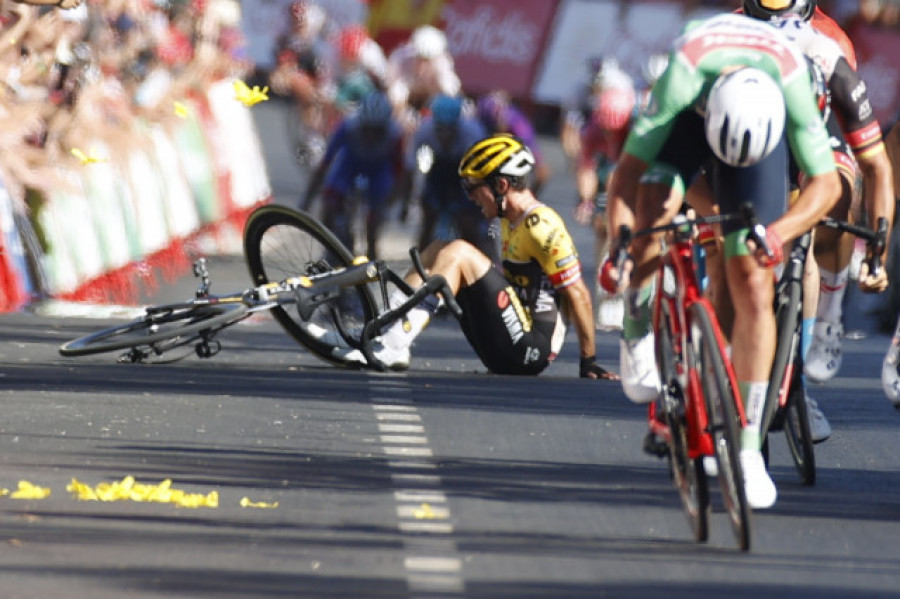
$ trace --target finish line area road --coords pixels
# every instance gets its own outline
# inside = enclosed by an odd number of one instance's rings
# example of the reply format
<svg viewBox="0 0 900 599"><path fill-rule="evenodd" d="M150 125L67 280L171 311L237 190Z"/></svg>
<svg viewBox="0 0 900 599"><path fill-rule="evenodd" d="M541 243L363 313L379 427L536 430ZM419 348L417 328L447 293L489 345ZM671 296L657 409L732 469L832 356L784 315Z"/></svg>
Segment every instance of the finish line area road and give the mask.
<svg viewBox="0 0 900 599"><path fill-rule="evenodd" d="M116 364L114 354L65 359L57 353L61 343L121 320L40 311L0 315L0 486L12 493L0 497L3 549L0 564L0 598L346 598L505 598L685 597L896 598L900 584L900 417L880 391L880 367L889 336L874 330L844 342L844 365L833 382L810 389L835 429L831 440L816 446L817 483L801 487L780 432L772 440L772 473L780 494L774 509L753 513L749 554L737 551L714 481L710 542L694 543L665 461L643 454L640 447L646 428L645 408L629 403L617 382L578 380L577 343L571 330L559 359L537 378L488 375L452 319L439 317L416 342L409 372L394 374L339 370L318 361L292 340L268 315L256 316L220 333L222 352L207 361L192 355L171 364ZM277 202L292 202L301 183L276 135L284 121L274 102L255 106ZM590 230L571 221L574 186L552 144L546 150L558 175L541 195L569 221L588 273L594 272ZM127 479L157 488L156 496L131 495L110 502L80 500L67 490L73 479L93 488ZM240 255L210 256L213 292L235 291L250 284ZM163 303L192 297L197 283L189 277L162 286L150 302ZM598 333L598 361L618 371L618 334ZM164 482L192 497L217 497L216 507L149 501L166 497ZM51 490L45 498L12 498L21 480ZM406 251L410 230L392 230L392 246Z"/></svg>
<svg viewBox="0 0 900 599"><path fill-rule="evenodd" d="M773 510L753 513L751 553L737 552L714 487L710 542L694 544L664 461L643 454L644 410L627 402L617 383L577 379L574 345L540 378L486 375L451 320L438 321L419 338L408 373L388 374L338 370L313 359L267 318L243 323L221 333L222 353L206 361L193 356L171 364L115 364L113 356L60 358L57 345L108 321L15 314L0 318L3 416L0 432L0 485L13 490L21 479L52 490L44 499L0 498L5 548L0 573L0 597L334 597L886 597L897 595L900 504L896 442L899 417L877 389L876 366L885 339L846 343L845 376L815 390L835 429L832 439L817 447L818 481L812 488L799 485L782 438L774 438L772 463L780 499ZM186 508L168 503L79 501L65 490L73 478L91 486L130 477L150 485L170 478L173 488L204 495L218 492L218 507ZM617 351L614 335L600 338L601 362L609 363ZM243 499L270 507L240 506Z"/></svg>

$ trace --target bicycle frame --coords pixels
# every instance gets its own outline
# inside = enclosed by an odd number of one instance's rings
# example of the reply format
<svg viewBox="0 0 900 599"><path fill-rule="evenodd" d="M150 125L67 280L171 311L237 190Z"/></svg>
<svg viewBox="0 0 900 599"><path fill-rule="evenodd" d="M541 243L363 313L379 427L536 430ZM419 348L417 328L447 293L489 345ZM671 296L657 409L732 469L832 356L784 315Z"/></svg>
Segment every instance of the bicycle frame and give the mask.
<svg viewBox="0 0 900 599"><path fill-rule="evenodd" d="M697 273L697 258L692 224L687 223L674 229L671 241L666 242L657 276L657 290L654 304L653 323L654 331L658 331L662 325L661 320L666 312L671 315L673 350L676 356L685 356L682 350L690 341L690 325L687 313L692 304L701 303L706 305L710 314L715 314L712 305L704 295ZM696 365L679 361L679 366L688 370L680 373L685 394L685 416L688 423L688 437L689 457L693 459L714 454L713 442L709 432L709 420ZM668 427L656 417L657 403L649 404L648 417L652 431L668 440L669 434ZM724 356L726 343L716 322L715 330L717 345ZM737 382L729 360L726 365L733 390L738 394ZM742 401L737 401L737 407L742 426L746 424ZM674 273L674 280L667 280L666 272Z"/></svg>

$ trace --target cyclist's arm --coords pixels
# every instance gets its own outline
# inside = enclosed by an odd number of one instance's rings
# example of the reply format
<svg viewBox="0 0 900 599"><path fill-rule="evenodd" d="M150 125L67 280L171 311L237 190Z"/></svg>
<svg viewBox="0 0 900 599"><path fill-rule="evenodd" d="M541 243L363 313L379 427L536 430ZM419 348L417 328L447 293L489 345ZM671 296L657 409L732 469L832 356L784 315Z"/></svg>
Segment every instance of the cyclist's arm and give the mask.
<svg viewBox="0 0 900 599"><path fill-rule="evenodd" d="M635 225L635 217L634 212L639 184L641 178L648 168L649 164L626 151L621 156L611 176L607 188L607 225L611 248L617 247L618 241L618 233L620 226L625 225L634 230Z"/></svg>
<svg viewBox="0 0 900 599"><path fill-rule="evenodd" d="M592 310L591 295L582 277L558 291L564 299L569 309L569 315L575 327L579 345L579 354L581 358L591 357L595 356L595 333Z"/></svg>

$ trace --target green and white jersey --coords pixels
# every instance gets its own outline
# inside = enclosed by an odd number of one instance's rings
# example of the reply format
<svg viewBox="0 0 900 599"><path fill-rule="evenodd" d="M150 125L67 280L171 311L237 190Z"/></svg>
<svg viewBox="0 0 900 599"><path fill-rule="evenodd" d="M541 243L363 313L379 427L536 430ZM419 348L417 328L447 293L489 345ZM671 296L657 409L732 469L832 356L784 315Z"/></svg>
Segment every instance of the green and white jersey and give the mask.
<svg viewBox="0 0 900 599"><path fill-rule="evenodd" d="M737 14L725 14L704 20L690 22L674 44L667 69L653 88L648 106L636 121L626 142L625 151L648 163L653 161L666 141L679 114L686 110L695 110L703 116L708 91L720 74L742 67L754 67L769 73L782 89L786 107L786 131L791 150L798 166L807 175L821 174L835 169L827 133L812 91L808 68L803 54L782 32L765 22Z"/></svg>

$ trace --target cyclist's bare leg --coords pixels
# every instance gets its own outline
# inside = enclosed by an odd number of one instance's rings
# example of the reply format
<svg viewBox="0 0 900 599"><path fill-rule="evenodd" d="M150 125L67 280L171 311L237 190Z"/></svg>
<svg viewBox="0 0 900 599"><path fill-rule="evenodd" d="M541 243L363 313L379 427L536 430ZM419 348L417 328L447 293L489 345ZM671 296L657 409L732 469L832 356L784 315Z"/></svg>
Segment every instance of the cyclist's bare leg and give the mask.
<svg viewBox="0 0 900 599"><path fill-rule="evenodd" d="M475 246L465 240L456 240L448 242L438 241L433 242L423 250L420 255L423 265L430 275L442 275L446 280L452 292L456 293L461 288L472 284L485 275L492 265L491 259ZM404 278L411 286L416 287L424 283L418 273L411 269Z"/></svg>
<svg viewBox="0 0 900 599"><path fill-rule="evenodd" d="M739 381L768 381L774 356L776 337L775 319L772 307L774 300L774 279L772 270L760 267L752 256L734 256L727 260L726 265L727 283L735 313L733 331L734 338L741 339L741 343L735 345L732 350L732 359L736 376Z"/></svg>

